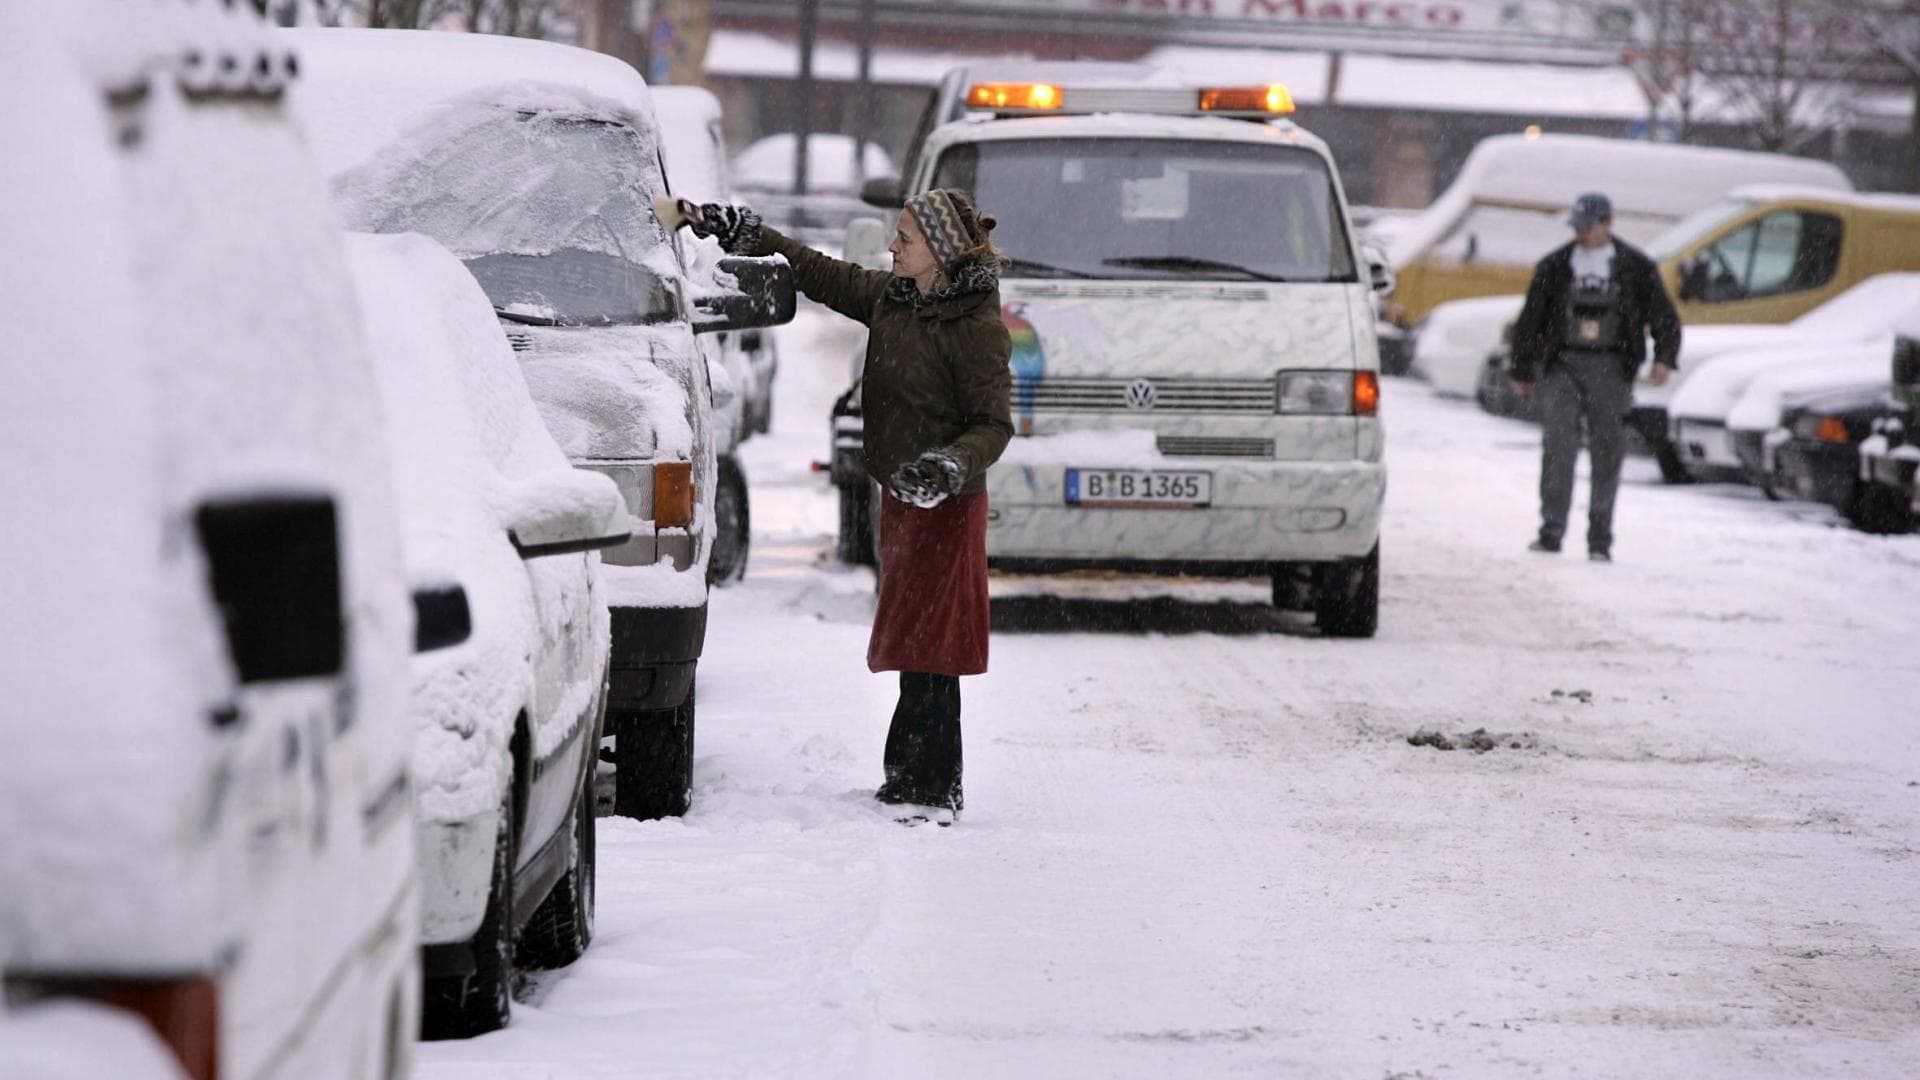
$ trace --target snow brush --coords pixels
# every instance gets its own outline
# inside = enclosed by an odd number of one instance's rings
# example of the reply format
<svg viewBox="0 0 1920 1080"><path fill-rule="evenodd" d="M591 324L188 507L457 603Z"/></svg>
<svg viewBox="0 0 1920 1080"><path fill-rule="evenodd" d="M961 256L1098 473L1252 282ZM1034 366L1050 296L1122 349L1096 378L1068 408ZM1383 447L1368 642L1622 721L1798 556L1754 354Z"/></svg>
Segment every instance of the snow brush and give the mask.
<svg viewBox="0 0 1920 1080"><path fill-rule="evenodd" d="M682 225L697 224L701 222L701 214L698 206L690 201L663 194L653 197L653 207L658 219L667 232L671 233Z"/></svg>

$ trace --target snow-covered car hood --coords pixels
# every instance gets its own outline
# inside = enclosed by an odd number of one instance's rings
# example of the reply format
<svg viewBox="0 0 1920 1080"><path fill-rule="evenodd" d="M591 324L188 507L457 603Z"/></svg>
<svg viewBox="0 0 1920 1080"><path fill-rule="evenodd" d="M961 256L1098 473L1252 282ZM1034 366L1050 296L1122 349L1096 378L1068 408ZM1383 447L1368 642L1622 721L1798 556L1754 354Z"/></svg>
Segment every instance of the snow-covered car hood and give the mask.
<svg viewBox="0 0 1920 1080"><path fill-rule="evenodd" d="M1777 368L1754 376L1728 410L1726 423L1729 430L1770 430L1778 425L1786 408L1802 400L1841 391L1861 390L1889 385L1892 340L1890 336L1878 342L1834 350L1822 362Z"/></svg>
<svg viewBox="0 0 1920 1080"><path fill-rule="evenodd" d="M1861 344L1803 342L1783 347L1722 353L1700 369L1674 393L1667 408L1670 418L1723 420L1752 384L1765 377L1790 371L1817 384L1820 372L1846 370L1858 357L1881 357L1881 382L1887 382L1893 340L1890 335Z"/></svg>
<svg viewBox="0 0 1920 1080"><path fill-rule="evenodd" d="M585 328L514 326L508 333L525 345L519 356L529 389L549 430L570 459L692 459L695 441L688 388L694 384L689 365L704 362L688 330L680 324L654 326Z"/></svg>

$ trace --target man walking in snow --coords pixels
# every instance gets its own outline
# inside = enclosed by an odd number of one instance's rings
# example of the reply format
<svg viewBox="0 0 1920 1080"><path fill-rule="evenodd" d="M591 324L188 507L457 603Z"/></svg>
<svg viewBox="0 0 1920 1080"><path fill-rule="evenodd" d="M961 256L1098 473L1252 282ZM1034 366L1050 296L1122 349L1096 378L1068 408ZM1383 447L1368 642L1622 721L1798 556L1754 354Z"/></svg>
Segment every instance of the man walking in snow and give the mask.
<svg viewBox="0 0 1920 1080"><path fill-rule="evenodd" d="M1611 236L1611 201L1602 193L1586 193L1576 198L1569 219L1576 237L1538 262L1513 334L1511 379L1520 395L1532 397L1538 374L1537 412L1542 428L1542 459L1539 485L1541 524L1529 550L1557 554L1567 527L1583 421L1591 471L1587 541L1590 560L1611 561L1613 508L1620 478L1625 416L1631 404L1633 379L1646 358L1646 336L1655 341L1650 383L1662 386L1676 366L1681 324L1654 262L1647 255Z"/></svg>

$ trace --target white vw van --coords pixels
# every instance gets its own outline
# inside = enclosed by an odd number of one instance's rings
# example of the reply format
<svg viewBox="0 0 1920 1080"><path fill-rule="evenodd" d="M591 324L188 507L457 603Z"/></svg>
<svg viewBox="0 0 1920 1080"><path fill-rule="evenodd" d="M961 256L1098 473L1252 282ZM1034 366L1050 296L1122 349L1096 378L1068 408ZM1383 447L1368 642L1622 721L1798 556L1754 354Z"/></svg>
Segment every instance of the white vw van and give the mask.
<svg viewBox="0 0 1920 1080"><path fill-rule="evenodd" d="M1323 633L1370 637L1377 623L1380 521L1385 482L1371 291L1375 277L1355 243L1336 167L1325 143L1284 118L1293 106L1284 86L1203 87L1155 71L1102 65L1078 80L1072 65L1055 65L1052 79L996 79L986 72L964 73L967 116L930 129L896 195L870 187L870 202L936 187L962 187L1000 221L1003 319L1012 333L1016 437L989 476L988 559L999 569L1045 572L1083 568L1272 577L1277 605L1312 608ZM849 230L849 255L881 266L890 225L867 222Z"/></svg>

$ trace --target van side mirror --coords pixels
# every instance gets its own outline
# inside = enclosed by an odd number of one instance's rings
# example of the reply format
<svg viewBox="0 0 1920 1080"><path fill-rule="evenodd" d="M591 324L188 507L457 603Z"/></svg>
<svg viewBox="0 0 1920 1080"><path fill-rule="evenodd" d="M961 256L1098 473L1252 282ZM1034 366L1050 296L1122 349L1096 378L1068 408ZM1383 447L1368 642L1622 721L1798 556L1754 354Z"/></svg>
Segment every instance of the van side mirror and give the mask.
<svg viewBox="0 0 1920 1080"><path fill-rule="evenodd" d="M616 482L604 475L587 469L561 468L507 484L501 494L502 515L512 544L523 559L576 553L622 545L632 537L632 524Z"/></svg>
<svg viewBox="0 0 1920 1080"><path fill-rule="evenodd" d="M693 329L700 334L756 328L785 324L795 316L797 301L792 268L782 257L730 257L719 260L718 273L734 278L734 287L695 299Z"/></svg>
<svg viewBox="0 0 1920 1080"><path fill-rule="evenodd" d="M421 653L442 649L463 643L470 637L472 629L471 613L467 595L462 586L456 584L415 589L412 595L415 617L414 652Z"/></svg>
<svg viewBox="0 0 1920 1080"><path fill-rule="evenodd" d="M1695 256L1682 261L1679 265L1679 275L1678 298L1683 301L1691 301L1701 298L1707 283L1707 262L1703 257Z"/></svg>
<svg viewBox="0 0 1920 1080"><path fill-rule="evenodd" d="M868 205L882 209L901 209L904 204L900 177L888 176L869 179L862 184L860 191L860 200Z"/></svg>
<svg viewBox="0 0 1920 1080"><path fill-rule="evenodd" d="M843 256L849 261L869 269L891 270L891 259L887 249L891 241L891 230L887 223L877 218L861 217L849 221L843 245Z"/></svg>

